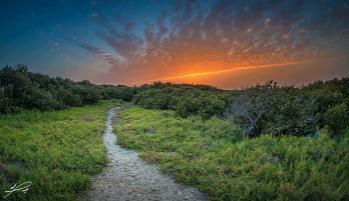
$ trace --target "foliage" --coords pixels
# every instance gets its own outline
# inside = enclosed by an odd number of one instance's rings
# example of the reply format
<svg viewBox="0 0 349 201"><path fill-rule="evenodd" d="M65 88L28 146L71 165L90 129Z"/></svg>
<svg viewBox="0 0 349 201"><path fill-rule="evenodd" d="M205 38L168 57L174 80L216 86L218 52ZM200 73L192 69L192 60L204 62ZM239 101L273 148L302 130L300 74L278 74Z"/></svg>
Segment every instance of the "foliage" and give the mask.
<svg viewBox="0 0 349 201"><path fill-rule="evenodd" d="M206 118L211 117L215 115L220 116L223 114L225 109L228 102L229 93L219 89L212 87L204 85L194 85L162 83L155 83L152 85L144 85L138 88L137 93L134 98L134 102L139 105L145 108L152 109L167 109L176 110L180 116L185 117L198 114Z"/></svg>
<svg viewBox="0 0 349 201"><path fill-rule="evenodd" d="M255 87L242 91L238 92L234 97L233 95L232 101L230 105L229 112L242 127L246 129L247 134L250 136L256 136L261 126L261 121L264 114L272 110L273 104L273 98L272 94L274 91L273 89L277 87L276 83L270 82L263 85L258 85Z"/></svg>
<svg viewBox="0 0 349 201"><path fill-rule="evenodd" d="M149 162L158 163L162 169L180 181L193 185L208 193L210 200L347 200L349 196L349 139L349 131L337 139L329 138L325 131L314 137L278 136L264 135L251 139L242 137L238 127L224 120L216 118L205 120L197 116L192 116L188 118L180 118L171 111L150 110L137 107L123 111L120 118L114 125L118 135L118 143L126 147L141 151L141 156ZM156 131L151 135L147 132L150 128Z"/></svg>
<svg viewBox="0 0 349 201"><path fill-rule="evenodd" d="M317 131L318 127L317 127L319 119L318 113L318 105L316 101L316 97L310 96L306 94L303 94L297 91L291 91L288 89L277 92L279 93L273 96L273 106L270 111L266 113L261 123L261 133L271 133L276 135L285 134L292 134L297 136L310 134L313 135Z"/></svg>
<svg viewBox="0 0 349 201"><path fill-rule="evenodd" d="M176 107L177 112L180 116L185 117L197 114L205 118L207 118L211 117L215 115L222 115L225 109L225 102L216 97L211 95L211 96L205 95L207 96L191 97L186 97L179 100Z"/></svg>
<svg viewBox="0 0 349 201"><path fill-rule="evenodd" d="M230 106L227 113L246 131L248 135L253 137L264 133L268 133L276 135L289 134L300 136L309 134L313 136L318 130L325 127L328 122L324 120L324 114L329 108L338 104L348 104L348 98L347 93L342 90L349 87L346 77L341 80L316 83L302 88L288 87L282 87L272 82L238 91L235 91L232 96ZM345 110L343 115L349 115L348 110ZM340 128L344 129L345 127Z"/></svg>
<svg viewBox="0 0 349 201"><path fill-rule="evenodd" d="M348 108L346 104L342 103L343 104L339 104L332 107L327 110L324 115L324 120L326 124L329 128L334 134L338 134L343 130L349 127L349 115Z"/></svg>
<svg viewBox="0 0 349 201"><path fill-rule="evenodd" d="M102 85L99 87L103 88L101 90L102 95L104 98L105 99L120 99L128 102L132 101L133 98L135 94L135 90L132 88L128 87L124 85L112 86L114 85Z"/></svg>
<svg viewBox="0 0 349 201"><path fill-rule="evenodd" d="M23 65L18 65L13 67L8 65L0 69L0 113L4 114L9 113L14 113L19 112L24 109L37 109L42 111L46 111L58 109L63 109L68 107L85 105L86 104L95 104L101 100L120 99L127 101L131 100L134 94L133 89L125 86L99 85L95 85L87 81L75 82L68 79L56 78L52 78L46 75L28 72L27 67Z"/></svg>
<svg viewBox="0 0 349 201"><path fill-rule="evenodd" d="M258 84L256 86L240 90L229 91L217 89L213 87L202 85L173 84L169 83L155 83L151 85L144 85L135 89L134 103L148 109L167 109L174 110L182 117L187 117L193 115L199 115L207 119L216 116L221 118L232 119L236 123L241 126L250 137L254 137L263 133L267 133L277 135L309 135L314 136L318 130L325 127L327 123L324 119L324 114L329 108L341 103L349 105L349 92L348 94L349 82L347 77L340 80L335 79L325 82L317 82L300 88L281 86L272 81L262 85ZM349 114L348 110L345 114Z"/></svg>
<svg viewBox="0 0 349 201"><path fill-rule="evenodd" d="M96 105L87 107L75 108L53 112L26 111L19 114L11 114L0 116L0 197L5 196L4 191L10 189L15 183L19 184L28 181L32 182L30 189L26 194L18 192L12 194L5 200L31 200L35 201L60 200L73 200L77 198L76 194L88 187L90 182L89 175L99 172L106 163L105 154L106 151L102 139L105 121L105 110L121 103L116 102L107 102Z"/></svg>
<svg viewBox="0 0 349 201"><path fill-rule="evenodd" d="M126 101L132 101L136 104L149 109L164 109L175 110L177 114L183 117L199 115L207 120L215 116L224 119L233 119L251 138L264 133L276 135L315 135L318 130L327 126L336 133L342 133L338 129L346 129L345 123L339 126L334 127L330 108L343 104L349 107L349 78L335 79L324 82L319 81L301 88L280 86L271 81L264 84L241 90L232 91L219 89L205 85L175 84L158 82L137 87L129 87L122 85L115 86L109 85L95 85L87 81L75 82L68 79L55 78L35 73L29 73L25 65L18 65L14 67L4 66L0 71L0 114L19 112L24 109L37 109L43 111L62 109L69 107L96 103L101 100L118 99ZM349 116L349 110L344 110L342 116Z"/></svg>

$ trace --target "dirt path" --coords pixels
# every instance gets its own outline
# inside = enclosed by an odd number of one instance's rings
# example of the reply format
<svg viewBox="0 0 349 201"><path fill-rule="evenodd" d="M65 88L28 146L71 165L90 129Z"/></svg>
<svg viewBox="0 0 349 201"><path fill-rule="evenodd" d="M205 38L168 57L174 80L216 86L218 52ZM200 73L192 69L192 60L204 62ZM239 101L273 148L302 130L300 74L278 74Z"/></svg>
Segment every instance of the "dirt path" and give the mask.
<svg viewBox="0 0 349 201"><path fill-rule="evenodd" d="M165 201L188 200L192 201L199 200L205 200L204 195L194 188L192 188L177 183L170 177L161 173L157 167L153 165L146 164L139 158L137 153L133 151L124 149L116 144L116 136L113 131L112 124L113 117L118 114L120 108L116 108L109 111L107 119L106 128L104 136L104 142L107 148L109 164L103 172L92 179L93 184L87 195L82 200L109 201L124 201L128 200L137 201L143 201L147 200L152 201Z"/></svg>

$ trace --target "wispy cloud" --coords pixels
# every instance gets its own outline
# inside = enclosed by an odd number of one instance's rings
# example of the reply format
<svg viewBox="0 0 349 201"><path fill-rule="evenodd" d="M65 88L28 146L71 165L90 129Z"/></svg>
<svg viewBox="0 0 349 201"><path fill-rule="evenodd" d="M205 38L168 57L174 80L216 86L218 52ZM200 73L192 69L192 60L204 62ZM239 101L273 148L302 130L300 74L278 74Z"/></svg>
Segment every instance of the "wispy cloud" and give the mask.
<svg viewBox="0 0 349 201"><path fill-rule="evenodd" d="M118 60L114 58L111 54L98 48L88 44L83 44L79 43L79 46L83 48L97 56L106 61L111 65L113 66L117 66L119 64Z"/></svg>

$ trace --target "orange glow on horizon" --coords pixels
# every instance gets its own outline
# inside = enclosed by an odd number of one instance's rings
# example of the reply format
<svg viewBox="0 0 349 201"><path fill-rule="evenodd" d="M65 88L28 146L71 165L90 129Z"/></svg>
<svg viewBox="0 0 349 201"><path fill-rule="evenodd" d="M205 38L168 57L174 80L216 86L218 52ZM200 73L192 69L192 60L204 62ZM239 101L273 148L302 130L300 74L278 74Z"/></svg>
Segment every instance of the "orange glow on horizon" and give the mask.
<svg viewBox="0 0 349 201"><path fill-rule="evenodd" d="M332 59L319 59L317 60L300 61L294 62L283 63L273 64L263 65L249 66L239 67L226 69L224 70L213 71L205 72L201 72L188 74L176 76L166 77L154 79L147 80L136 82L139 83L146 83L158 81L169 80L174 80L183 78L187 78L201 76L217 74L242 70L258 69L263 68L269 68L284 67L292 65L297 65L302 64L313 63L331 60Z"/></svg>

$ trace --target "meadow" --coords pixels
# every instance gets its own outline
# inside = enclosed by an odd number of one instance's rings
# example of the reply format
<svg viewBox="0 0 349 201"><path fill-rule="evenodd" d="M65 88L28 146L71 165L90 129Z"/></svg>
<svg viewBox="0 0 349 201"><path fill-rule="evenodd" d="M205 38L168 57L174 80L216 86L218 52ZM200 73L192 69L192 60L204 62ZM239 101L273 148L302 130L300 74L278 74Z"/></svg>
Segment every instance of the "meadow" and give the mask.
<svg viewBox="0 0 349 201"><path fill-rule="evenodd" d="M349 200L349 134L348 130L338 138L331 137L324 128L316 136L304 136L284 135L276 136L268 134L263 134L255 138L244 137L243 133L239 127L232 122L213 117L208 120L196 115L186 118L182 118L173 111L167 110L145 109L137 106L133 106L124 110L114 124L119 144L125 147L139 151L142 158L151 163L158 164L162 170L170 174L180 181L197 187L208 194L210 200Z"/></svg>
<svg viewBox="0 0 349 201"><path fill-rule="evenodd" d="M9 190L14 183L20 184L28 181L33 182L27 193L19 192L15 192L7 197L6 200L22 200L41 201L60 200L64 201L77 199L79 193L90 185L90 176L101 171L106 163L106 151L103 142L103 134L106 116L106 110L116 106L120 105L120 101L106 101L91 106L77 107L64 110L48 112L32 111L24 111L19 114L9 114L0 116L0 198L5 196L4 190Z"/></svg>

